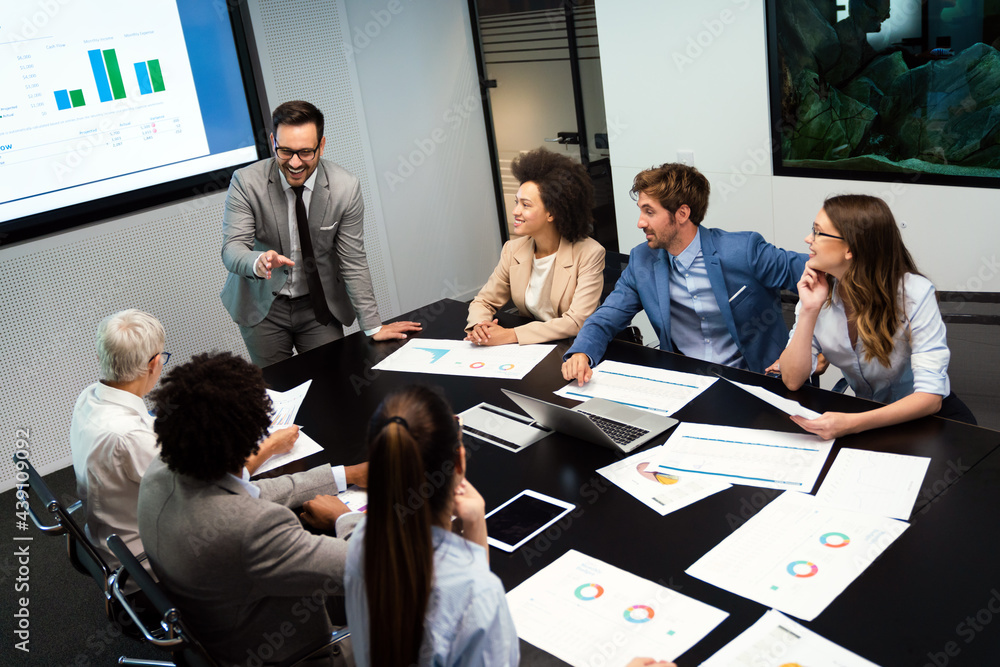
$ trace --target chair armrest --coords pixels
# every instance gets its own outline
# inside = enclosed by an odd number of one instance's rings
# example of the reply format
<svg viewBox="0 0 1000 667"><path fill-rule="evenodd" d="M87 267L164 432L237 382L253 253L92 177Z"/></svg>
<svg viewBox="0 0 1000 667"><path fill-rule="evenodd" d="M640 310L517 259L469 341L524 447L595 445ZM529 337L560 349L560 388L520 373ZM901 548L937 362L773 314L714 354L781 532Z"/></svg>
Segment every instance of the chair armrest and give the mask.
<svg viewBox="0 0 1000 667"><path fill-rule="evenodd" d="M169 629L169 624L162 620L161 623L168 632L167 638L158 638L153 635L141 620L128 599L121 590L129 575L129 571L122 564L111 577L111 593L141 633L146 641L161 648L168 649L182 645L184 641L182 637L173 636Z"/></svg>
<svg viewBox="0 0 1000 667"><path fill-rule="evenodd" d="M111 577L111 590L112 594L135 624L147 641L156 646L163 648L177 647L186 642L184 638L176 636L174 627L179 617L177 609L163 593L158 585L139 563L120 537L115 534L107 538L108 546L122 564ZM132 577L161 617L161 626L167 634L166 638L157 638L152 635L141 620L122 590L129 577Z"/></svg>
<svg viewBox="0 0 1000 667"><path fill-rule="evenodd" d="M349 628L346 626L340 629L304 648L294 654L284 663L282 667L295 667L320 654L324 651L338 644L350 636Z"/></svg>
<svg viewBox="0 0 1000 667"><path fill-rule="evenodd" d="M60 508L60 504L53 495L44 481L27 459L19 457L16 451L13 457L15 469L20 473L26 473L28 478L28 495L34 494L50 514L56 515ZM56 523L52 524L43 523L39 517L32 508L29 500L27 504L27 511L32 521L39 530L46 534L55 535L66 534L67 530L56 518Z"/></svg>

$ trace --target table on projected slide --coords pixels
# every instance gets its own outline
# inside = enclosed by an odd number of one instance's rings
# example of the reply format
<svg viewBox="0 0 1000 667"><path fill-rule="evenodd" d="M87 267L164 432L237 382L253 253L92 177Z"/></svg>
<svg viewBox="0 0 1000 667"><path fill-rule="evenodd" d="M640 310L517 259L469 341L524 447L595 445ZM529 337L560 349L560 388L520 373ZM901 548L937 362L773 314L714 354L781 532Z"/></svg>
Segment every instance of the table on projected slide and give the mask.
<svg viewBox="0 0 1000 667"><path fill-rule="evenodd" d="M1000 609L1000 569L995 566L1000 547L1000 529L992 511L1000 505L1000 433L931 417L901 425L839 438L820 476L819 485L841 447L930 457L931 461L916 501L910 527L807 628L883 666L935 664L928 656L944 655L951 665L992 665L1000 651L1000 619L988 608ZM509 591L571 548L727 612L729 617L678 660L683 667L699 664L759 619L765 607L686 575L684 571L772 500L778 491L737 485L662 517L594 471L620 459L614 452L555 433L516 454L470 438L466 439L469 478L481 492L489 510L526 488L573 503L578 509L511 555L491 548L490 564ZM374 343L359 333L267 368L264 375L275 390L287 390L308 379L314 380L296 421L327 450L288 467L299 470L322 462L353 463L367 459L364 441L367 420L386 392L407 382L439 384L458 412L484 401L511 410L517 409L499 390L505 388L569 405L574 404L551 394L565 384L560 375L561 356L569 346L562 342L521 381L373 371L373 366L397 348L400 343ZM779 380L625 343L612 342L607 359L705 375L715 370L733 380L762 386L814 410L859 411L874 405L862 400L809 387L793 393L784 389ZM787 416L729 383L717 382L673 416L683 421L796 432ZM423 323L422 338L462 338L467 305L445 299L400 317ZM561 664L558 660L522 642L523 664ZM665 434L650 444L662 444Z"/></svg>

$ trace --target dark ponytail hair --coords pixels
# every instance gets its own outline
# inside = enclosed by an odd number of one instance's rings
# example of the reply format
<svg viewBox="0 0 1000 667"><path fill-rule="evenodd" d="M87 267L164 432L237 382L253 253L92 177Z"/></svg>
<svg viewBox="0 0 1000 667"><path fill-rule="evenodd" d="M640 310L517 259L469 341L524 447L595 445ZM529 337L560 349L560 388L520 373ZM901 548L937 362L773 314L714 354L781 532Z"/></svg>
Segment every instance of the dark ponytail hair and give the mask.
<svg viewBox="0 0 1000 667"><path fill-rule="evenodd" d="M423 638L424 619L433 581L433 558L432 527L447 510L453 494L456 463L460 444L458 425L450 405L439 392L425 386L410 386L397 390L385 398L371 419L368 435L369 454L368 505L364 549L365 584L368 602L370 640L369 653L373 667L393 667L416 663Z"/></svg>

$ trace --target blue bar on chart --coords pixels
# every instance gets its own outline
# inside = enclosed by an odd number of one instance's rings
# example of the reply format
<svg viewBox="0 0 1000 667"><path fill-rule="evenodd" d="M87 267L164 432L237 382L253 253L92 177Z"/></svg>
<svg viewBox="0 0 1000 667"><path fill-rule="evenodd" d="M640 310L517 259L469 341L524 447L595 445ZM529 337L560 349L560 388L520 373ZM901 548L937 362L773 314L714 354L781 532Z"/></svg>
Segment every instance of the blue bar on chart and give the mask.
<svg viewBox="0 0 1000 667"><path fill-rule="evenodd" d="M147 63L145 61L133 63L141 95L151 94L153 92L152 85L147 67Z"/></svg>
<svg viewBox="0 0 1000 667"><path fill-rule="evenodd" d="M69 95L68 90L64 89L60 90L54 91L55 98L58 110L63 110L71 108L72 106Z"/></svg>
<svg viewBox="0 0 1000 667"><path fill-rule="evenodd" d="M96 49L88 51L88 53L99 97L100 102L112 101L113 97L101 50Z"/></svg>

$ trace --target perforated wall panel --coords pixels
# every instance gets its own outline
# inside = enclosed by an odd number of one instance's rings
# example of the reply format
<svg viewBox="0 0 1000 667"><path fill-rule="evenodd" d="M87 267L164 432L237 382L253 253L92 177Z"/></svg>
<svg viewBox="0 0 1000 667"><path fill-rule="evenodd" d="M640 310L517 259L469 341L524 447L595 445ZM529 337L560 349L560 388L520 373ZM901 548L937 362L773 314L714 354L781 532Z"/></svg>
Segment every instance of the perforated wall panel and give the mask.
<svg viewBox="0 0 1000 667"><path fill-rule="evenodd" d="M156 315L166 328L166 350L173 354L170 364L182 363L198 352L222 349L246 355L238 329L223 308L218 296L227 273L220 260L221 222L224 194L214 194L196 201L178 204L0 251L0 266L7 267L0 285L0 372L0 409L3 415L2 489L10 488L14 482L10 456L17 429L28 429L32 463L44 473L72 464L68 438L72 407L81 389L99 378L94 335L103 316L132 306Z"/></svg>
<svg viewBox="0 0 1000 667"><path fill-rule="evenodd" d="M381 316L386 320L399 312L379 196L374 181L368 176L375 172L367 142L368 136L355 68L347 44L348 31L342 3L331 0L254 0L249 5L269 104L272 108L285 101L301 99L315 104L324 114L326 144L324 158L337 163L359 178L365 207L365 244L373 285ZM347 331L357 331L357 324Z"/></svg>

